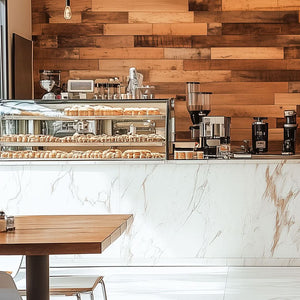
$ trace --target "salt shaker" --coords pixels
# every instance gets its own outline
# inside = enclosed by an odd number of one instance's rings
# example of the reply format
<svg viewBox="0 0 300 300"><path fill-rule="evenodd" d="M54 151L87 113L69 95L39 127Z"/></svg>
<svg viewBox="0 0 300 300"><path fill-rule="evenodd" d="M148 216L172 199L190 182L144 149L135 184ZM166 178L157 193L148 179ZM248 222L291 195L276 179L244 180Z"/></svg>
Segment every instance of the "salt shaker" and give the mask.
<svg viewBox="0 0 300 300"><path fill-rule="evenodd" d="M6 230L6 216L4 212L2 211L0 211L0 232L5 232Z"/></svg>

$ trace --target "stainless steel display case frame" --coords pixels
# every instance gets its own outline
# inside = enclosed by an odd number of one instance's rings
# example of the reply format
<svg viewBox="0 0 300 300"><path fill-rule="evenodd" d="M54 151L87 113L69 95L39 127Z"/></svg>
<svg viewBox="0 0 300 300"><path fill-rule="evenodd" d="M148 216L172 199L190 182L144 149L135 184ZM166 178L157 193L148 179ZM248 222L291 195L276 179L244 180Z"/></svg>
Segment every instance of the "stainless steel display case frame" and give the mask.
<svg viewBox="0 0 300 300"><path fill-rule="evenodd" d="M92 120L102 124L104 122L112 124L113 121L128 121L132 122L146 120L164 122L164 126L160 128L159 134L163 135L165 140L162 142L125 142L81 143L64 143L38 142L0 142L1 149L9 147L9 149L15 149L19 147L67 147L71 150L83 147L117 147L121 150L122 147L142 147L145 149L150 149L154 147L160 147L165 155L165 159L169 159L169 151L172 149L171 144L172 142L170 138L171 134L171 127L174 122L171 118L172 103L172 99L153 99L149 100L64 100L17 100L19 101L28 101L55 110L61 111L68 107L76 105L99 105L126 108L140 108L144 107L149 108L154 107L160 108L161 115L140 115L128 116L124 115L116 116L71 116L51 117L40 115L0 115L0 135L5 135L5 128L9 122L17 121L18 132L30 134L41 134L40 121L59 121L66 122L84 120ZM0 104L7 102L16 100L2 100Z"/></svg>

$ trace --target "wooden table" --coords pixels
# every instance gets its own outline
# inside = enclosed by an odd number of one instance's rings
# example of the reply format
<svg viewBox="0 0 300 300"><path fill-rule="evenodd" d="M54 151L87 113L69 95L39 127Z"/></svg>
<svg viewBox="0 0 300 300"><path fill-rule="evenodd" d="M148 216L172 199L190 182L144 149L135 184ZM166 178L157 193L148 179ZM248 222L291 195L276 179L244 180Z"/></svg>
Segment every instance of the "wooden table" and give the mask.
<svg viewBox="0 0 300 300"><path fill-rule="evenodd" d="M26 255L26 278L27 300L49 300L49 255L54 254L84 254L101 253L115 240L123 233L132 221L132 215L66 215L62 216L21 216L15 217L15 224L16 230L13 232L0 232L0 255Z"/></svg>

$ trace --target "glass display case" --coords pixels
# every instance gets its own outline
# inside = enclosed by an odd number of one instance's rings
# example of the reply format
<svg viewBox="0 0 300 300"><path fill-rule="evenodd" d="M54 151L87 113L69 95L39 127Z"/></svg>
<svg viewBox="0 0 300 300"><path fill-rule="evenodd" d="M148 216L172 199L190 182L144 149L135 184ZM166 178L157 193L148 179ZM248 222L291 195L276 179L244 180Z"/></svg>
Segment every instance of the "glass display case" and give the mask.
<svg viewBox="0 0 300 300"><path fill-rule="evenodd" d="M156 159L160 160L168 158L168 129L170 121L170 100L121 100L117 101L113 100L102 101L74 100L61 101L53 100L2 100L0 104L0 133L1 159L115 159Z"/></svg>

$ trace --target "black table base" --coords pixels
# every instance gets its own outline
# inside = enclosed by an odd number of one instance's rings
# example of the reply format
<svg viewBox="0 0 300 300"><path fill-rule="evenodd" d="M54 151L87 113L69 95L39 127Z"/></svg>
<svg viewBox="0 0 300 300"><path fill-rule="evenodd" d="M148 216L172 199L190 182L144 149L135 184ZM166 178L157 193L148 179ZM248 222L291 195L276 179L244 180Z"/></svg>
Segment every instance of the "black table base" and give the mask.
<svg viewBox="0 0 300 300"><path fill-rule="evenodd" d="M27 255L26 258L26 300L49 300L49 255Z"/></svg>

